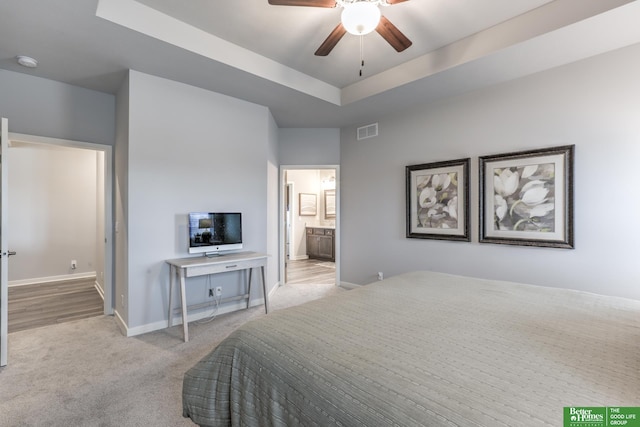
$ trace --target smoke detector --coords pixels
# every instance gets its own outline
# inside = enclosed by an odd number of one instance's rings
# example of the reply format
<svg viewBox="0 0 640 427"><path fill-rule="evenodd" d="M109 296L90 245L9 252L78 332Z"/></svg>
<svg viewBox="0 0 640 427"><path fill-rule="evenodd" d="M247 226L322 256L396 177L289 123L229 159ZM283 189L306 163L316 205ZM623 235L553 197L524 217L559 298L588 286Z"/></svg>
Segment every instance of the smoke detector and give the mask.
<svg viewBox="0 0 640 427"><path fill-rule="evenodd" d="M36 68L38 64L38 61L32 57L20 55L16 57L18 63L23 66L25 67L32 68Z"/></svg>

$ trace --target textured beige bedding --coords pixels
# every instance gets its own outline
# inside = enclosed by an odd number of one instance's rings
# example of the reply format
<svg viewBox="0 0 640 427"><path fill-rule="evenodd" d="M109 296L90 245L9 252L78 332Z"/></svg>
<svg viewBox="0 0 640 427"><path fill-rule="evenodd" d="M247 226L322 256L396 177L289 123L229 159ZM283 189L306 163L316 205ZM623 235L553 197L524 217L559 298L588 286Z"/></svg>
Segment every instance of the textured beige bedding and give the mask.
<svg viewBox="0 0 640 427"><path fill-rule="evenodd" d="M382 426L562 426L563 406L640 406L640 301L600 296L581 292L476 279L429 272L416 272L398 276L332 297L276 312L241 327L185 374L183 388L183 413L200 425L223 426L305 425Z"/></svg>

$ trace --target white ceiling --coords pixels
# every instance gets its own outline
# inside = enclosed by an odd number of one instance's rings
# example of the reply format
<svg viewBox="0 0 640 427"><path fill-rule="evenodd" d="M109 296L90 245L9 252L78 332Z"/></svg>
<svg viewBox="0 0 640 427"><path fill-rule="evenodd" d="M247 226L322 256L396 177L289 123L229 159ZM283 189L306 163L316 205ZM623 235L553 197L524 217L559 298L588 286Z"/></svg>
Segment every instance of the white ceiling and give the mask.
<svg viewBox="0 0 640 427"><path fill-rule="evenodd" d="M399 54L375 32L363 38L365 67L360 78L360 38L347 34L326 58L312 55L340 20L340 9L280 6L271 6L264 0L2 0L0 8L0 68L22 72L114 94L128 68L157 75L268 106L280 127L337 127L366 124L387 113L488 86L640 42L640 2L626 0L413 0L382 8L382 14L394 23L414 44ZM40 61L38 69L26 69L16 64L15 55L31 55Z"/></svg>

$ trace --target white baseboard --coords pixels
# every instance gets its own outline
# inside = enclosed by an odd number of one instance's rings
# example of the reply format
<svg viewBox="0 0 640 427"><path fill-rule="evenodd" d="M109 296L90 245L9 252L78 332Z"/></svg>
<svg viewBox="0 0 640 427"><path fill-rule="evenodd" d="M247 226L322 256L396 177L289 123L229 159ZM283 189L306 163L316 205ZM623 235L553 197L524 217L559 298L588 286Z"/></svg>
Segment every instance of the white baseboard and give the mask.
<svg viewBox="0 0 640 427"><path fill-rule="evenodd" d="M114 310L114 317L117 325L123 335L128 336L127 331L128 333L128 329L125 322L118 311L119 310Z"/></svg>
<svg viewBox="0 0 640 427"><path fill-rule="evenodd" d="M269 298L271 298L279 288L279 287L283 285L281 284L279 280L272 288L269 292Z"/></svg>
<svg viewBox="0 0 640 427"><path fill-rule="evenodd" d="M90 272L70 274L64 275L44 277L9 281L8 286L10 287L44 283L51 282L55 282L71 280L80 279L88 279L96 277L96 271Z"/></svg>
<svg viewBox="0 0 640 427"><path fill-rule="evenodd" d="M360 287L364 285L360 285L348 282L342 281L341 281L339 286L345 289L355 289Z"/></svg>
<svg viewBox="0 0 640 427"><path fill-rule="evenodd" d="M302 260L304 260L309 259L308 255L300 255L291 257L290 255L289 259L293 261Z"/></svg>
<svg viewBox="0 0 640 427"><path fill-rule="evenodd" d="M135 327L129 328L122 319L117 311L115 313L116 320L120 329L125 336L130 337L168 328L168 324L167 320L163 320ZM242 301L238 301L225 304L219 307L216 316L221 315L235 311L246 309L246 302ZM212 311L212 307L208 307L197 310L193 310L188 313L188 322L192 322L210 317ZM264 306L264 298L251 300L250 307L260 306ZM182 316L179 314L173 317L172 326L182 325Z"/></svg>
<svg viewBox="0 0 640 427"><path fill-rule="evenodd" d="M95 289L97 290L99 294L103 301L104 301L105 298L103 289L97 281L95 281L94 284Z"/></svg>

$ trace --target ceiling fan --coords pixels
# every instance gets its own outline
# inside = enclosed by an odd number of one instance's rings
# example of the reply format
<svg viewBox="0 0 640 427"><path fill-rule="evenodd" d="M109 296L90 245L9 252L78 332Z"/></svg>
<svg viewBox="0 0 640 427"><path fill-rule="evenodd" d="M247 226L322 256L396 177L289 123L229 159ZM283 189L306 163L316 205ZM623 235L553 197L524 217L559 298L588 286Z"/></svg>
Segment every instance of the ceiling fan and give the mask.
<svg viewBox="0 0 640 427"><path fill-rule="evenodd" d="M320 46L315 53L316 56L327 56L347 32L356 35L365 35L374 30L384 38L397 52L401 52L408 48L412 43L399 29L380 13L379 6L387 6L404 2L409 0L268 0L270 5L318 7L327 8L343 7L341 21Z"/></svg>

